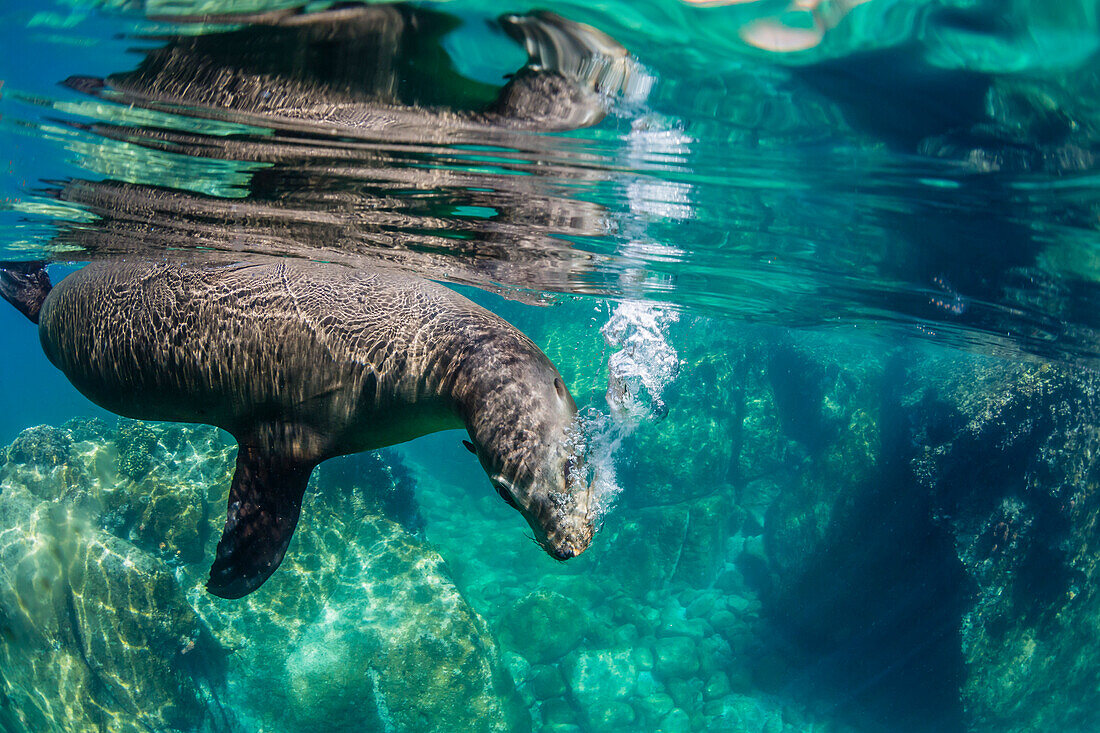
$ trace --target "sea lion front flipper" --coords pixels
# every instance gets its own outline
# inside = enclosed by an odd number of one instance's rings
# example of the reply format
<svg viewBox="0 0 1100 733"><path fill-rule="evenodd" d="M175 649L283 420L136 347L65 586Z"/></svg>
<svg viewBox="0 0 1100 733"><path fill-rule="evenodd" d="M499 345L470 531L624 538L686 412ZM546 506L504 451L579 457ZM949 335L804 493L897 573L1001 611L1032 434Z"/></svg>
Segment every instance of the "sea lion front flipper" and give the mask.
<svg viewBox="0 0 1100 733"><path fill-rule="evenodd" d="M229 495L227 518L207 585L208 591L220 597L230 599L243 597L262 585L281 563L299 518L302 498L315 463L305 463L248 445L239 445L236 467Z"/></svg>
<svg viewBox="0 0 1100 733"><path fill-rule="evenodd" d="M44 261L18 262L0 263L0 295L33 322L38 323L41 306L52 287Z"/></svg>

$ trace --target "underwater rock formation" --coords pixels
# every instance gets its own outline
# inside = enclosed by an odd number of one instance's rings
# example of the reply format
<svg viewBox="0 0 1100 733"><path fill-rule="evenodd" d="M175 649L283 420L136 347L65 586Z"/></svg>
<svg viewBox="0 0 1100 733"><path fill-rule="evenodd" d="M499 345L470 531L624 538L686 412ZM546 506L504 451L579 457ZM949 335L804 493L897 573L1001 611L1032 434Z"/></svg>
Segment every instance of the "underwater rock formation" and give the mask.
<svg viewBox="0 0 1100 733"><path fill-rule="evenodd" d="M315 479L306 500L314 505L296 541L312 546L292 560L273 586L240 602L224 602L201 589L233 461L232 445L217 431L208 427L124 422L114 434L95 422L76 421L64 428L34 427L17 437L0 471L0 725L5 731L237 731L266 725L279 730L424 730L521 731L531 726L486 623L456 589L440 556L381 512L392 508L396 519L423 524L411 492L411 478L395 453L363 462L354 486L327 486L323 475ZM127 453L158 455L136 478L127 471ZM239 695L233 691L265 689L265 695Z"/></svg>
<svg viewBox="0 0 1100 733"><path fill-rule="evenodd" d="M6 461L15 464L33 464L47 469L66 463L74 440L67 431L43 425L24 430L6 450Z"/></svg>
<svg viewBox="0 0 1100 733"><path fill-rule="evenodd" d="M833 414L843 429L816 432L826 438L805 452L795 467L766 478L768 501L762 543L746 541L737 566L763 599L763 622L751 630L757 639L777 638L788 671L785 685L804 685L827 697L842 716L870 729L935 725L936 730L1085 729L1096 720L1085 700L1096 696L1097 671L1080 660L1098 637L1100 611L1091 589L1098 548L1091 529L1100 519L1092 457L1100 450L1098 377L1087 371L936 352L869 356L840 353L806 339L797 348L802 381L832 373L828 388L798 409L806 415ZM773 375L755 402L780 415L780 384ZM751 440L782 441L783 431L768 430Z"/></svg>
<svg viewBox="0 0 1100 733"><path fill-rule="evenodd" d="M969 730L1085 730L1096 724L1095 705L1100 684L1100 669L1082 659L1093 659L1100 650L1100 595L1095 591L1100 544L1094 532L1100 517L1095 456L1100 454L1100 378L1091 372L1037 364L1011 365L981 360L960 364L928 360L936 376L926 388L911 395L923 411L958 429L929 439L912 463L917 482L931 494L939 522L950 528L956 553L973 593L961 621L960 637L966 672L962 693Z"/></svg>
<svg viewBox="0 0 1100 733"><path fill-rule="evenodd" d="M0 714L0 728L11 731L68 731L225 730L225 715L216 693L222 683L221 652L212 642L208 629L184 601L175 579L165 567L130 544L100 530L63 503L40 501L20 486L5 482L0 498Z"/></svg>

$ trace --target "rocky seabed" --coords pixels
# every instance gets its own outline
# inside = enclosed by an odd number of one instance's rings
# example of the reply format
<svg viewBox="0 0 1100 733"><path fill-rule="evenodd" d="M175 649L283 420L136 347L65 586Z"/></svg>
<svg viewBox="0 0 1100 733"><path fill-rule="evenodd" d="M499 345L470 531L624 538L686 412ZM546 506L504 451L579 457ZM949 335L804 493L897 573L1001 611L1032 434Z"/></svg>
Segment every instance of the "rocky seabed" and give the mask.
<svg viewBox="0 0 1100 733"><path fill-rule="evenodd" d="M202 588L221 525L234 458L234 445L213 428L90 419L26 429L0 456L0 727L6 731L668 731L1090 730L1100 681L1100 598L1092 591L1100 549L1092 531L1100 517L1093 456L1100 455L1096 381L1089 373L968 356L839 350L820 340L724 338L684 352L678 378L665 388L666 420L641 425L622 442L618 479L624 490L588 554L557 565L521 536L517 517L486 491L454 484L445 461L430 468L413 451L366 454L322 465L313 478L300 527L284 565L261 590L236 602L214 598Z"/></svg>

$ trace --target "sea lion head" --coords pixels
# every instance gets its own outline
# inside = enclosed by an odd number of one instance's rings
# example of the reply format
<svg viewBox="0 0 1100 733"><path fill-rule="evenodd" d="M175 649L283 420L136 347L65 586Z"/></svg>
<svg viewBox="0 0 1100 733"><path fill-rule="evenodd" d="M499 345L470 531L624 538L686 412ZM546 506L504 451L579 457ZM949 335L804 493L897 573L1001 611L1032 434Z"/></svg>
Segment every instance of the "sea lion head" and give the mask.
<svg viewBox="0 0 1100 733"><path fill-rule="evenodd" d="M582 454L576 404L560 375L546 357L532 345L533 353L506 357L484 372L478 408L468 420L468 429L473 442L465 445L477 456L500 497L520 512L533 530L535 541L556 559L566 560L581 554L589 545L594 533L591 488Z"/></svg>

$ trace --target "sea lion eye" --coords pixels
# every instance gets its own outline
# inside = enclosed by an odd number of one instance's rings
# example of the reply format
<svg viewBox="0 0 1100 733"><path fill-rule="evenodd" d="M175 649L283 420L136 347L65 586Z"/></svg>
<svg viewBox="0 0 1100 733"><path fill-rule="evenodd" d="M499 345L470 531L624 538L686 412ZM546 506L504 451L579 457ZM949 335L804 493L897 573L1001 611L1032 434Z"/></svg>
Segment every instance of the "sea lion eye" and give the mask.
<svg viewBox="0 0 1100 733"><path fill-rule="evenodd" d="M498 494L507 504L513 508L519 509L518 508L514 499L502 483L494 481L493 485Z"/></svg>

